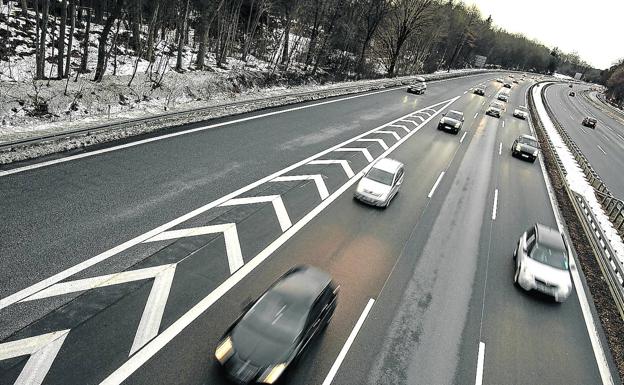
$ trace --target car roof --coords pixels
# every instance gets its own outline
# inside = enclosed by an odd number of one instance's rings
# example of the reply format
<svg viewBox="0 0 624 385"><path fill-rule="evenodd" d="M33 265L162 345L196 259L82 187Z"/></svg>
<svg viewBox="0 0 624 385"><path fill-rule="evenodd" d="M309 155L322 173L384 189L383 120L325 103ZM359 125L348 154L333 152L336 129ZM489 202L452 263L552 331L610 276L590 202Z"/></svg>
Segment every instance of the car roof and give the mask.
<svg viewBox="0 0 624 385"><path fill-rule="evenodd" d="M536 141L538 140L534 137L530 135L528 135L524 134L526 135L521 135L521 138L524 138Z"/></svg>
<svg viewBox="0 0 624 385"><path fill-rule="evenodd" d="M297 307L306 308L310 308L324 288L328 286L331 281L329 274L315 267L304 265L306 266L300 266L291 270L279 280L275 284L269 291L275 294L279 294L284 302L288 302Z"/></svg>
<svg viewBox="0 0 624 385"><path fill-rule="evenodd" d="M455 113L463 116L463 112L462 112L455 110L449 110L448 113Z"/></svg>
<svg viewBox="0 0 624 385"><path fill-rule="evenodd" d="M387 172L392 173L396 172L399 168L403 166L404 165L400 162L390 158L383 158L374 163L373 167Z"/></svg>
<svg viewBox="0 0 624 385"><path fill-rule="evenodd" d="M543 245L552 249L557 249L566 251L561 234L558 230L551 228L542 224L536 223L537 235L537 242L542 245Z"/></svg>

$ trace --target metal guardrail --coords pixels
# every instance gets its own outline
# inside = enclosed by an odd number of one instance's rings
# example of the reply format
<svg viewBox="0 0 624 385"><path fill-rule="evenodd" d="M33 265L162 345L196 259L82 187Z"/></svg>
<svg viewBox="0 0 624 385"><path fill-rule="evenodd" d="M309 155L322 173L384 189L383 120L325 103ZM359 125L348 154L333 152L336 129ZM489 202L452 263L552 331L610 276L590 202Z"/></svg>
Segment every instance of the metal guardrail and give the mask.
<svg viewBox="0 0 624 385"><path fill-rule="evenodd" d="M260 109L281 106L300 102L315 100L348 94L371 91L377 89L403 86L412 83L416 77L422 76L428 81L432 81L485 73L498 72L494 70L474 70L476 71L419 75L388 79L328 88L319 90L284 94L270 97L220 104L211 106L158 114L146 117L130 119L116 122L91 126L74 130L70 130L59 133L13 141L0 143L0 153L19 147L34 145L59 139L90 135L100 132L127 129L153 124L163 127L163 122L172 127L176 126L176 121L184 121L184 123L194 123L224 117L215 113L221 110L245 107L250 107L249 112ZM252 108L260 103L274 103L266 107Z"/></svg>
<svg viewBox="0 0 624 385"><path fill-rule="evenodd" d="M609 241L605 235L590 207L583 196L571 190L565 178L566 174L565 169L550 138L544 135L547 139L549 146L557 161L557 170L563 182L564 187L573 205L577 216L590 242L590 246L594 252L604 278L607 283L621 318L624 319L624 267L617 257ZM542 89L541 96L548 114L555 127L590 181L596 192L603 207L609 215L612 222L620 230L624 225L624 203L611 195L607 188L589 164L576 145L555 118L544 97L544 89ZM530 118L534 126L539 128L545 133L544 127L537 114L533 113ZM528 100L529 108L535 112L535 105L532 93L530 88ZM597 189L602 188L606 193ZM606 210L607 206L611 210Z"/></svg>

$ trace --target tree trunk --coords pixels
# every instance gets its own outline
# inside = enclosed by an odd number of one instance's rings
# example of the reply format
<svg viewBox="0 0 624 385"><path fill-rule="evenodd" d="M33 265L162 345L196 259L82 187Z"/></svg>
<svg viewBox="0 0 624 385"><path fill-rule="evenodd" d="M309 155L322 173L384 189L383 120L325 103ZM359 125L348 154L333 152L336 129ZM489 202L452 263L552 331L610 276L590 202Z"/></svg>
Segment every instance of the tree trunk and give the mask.
<svg viewBox="0 0 624 385"><path fill-rule="evenodd" d="M34 8L36 17L35 20L35 32L36 30L35 39L35 58L36 62L35 71L35 79L38 79L40 75L40 67L41 53L39 49L40 45L39 46L40 36L40 23L39 0L34 0Z"/></svg>
<svg viewBox="0 0 624 385"><path fill-rule="evenodd" d="M184 33L185 33L189 10L189 0L186 0L182 16L181 23L178 24L178 45L177 52L176 71L182 71L182 59L184 43Z"/></svg>
<svg viewBox="0 0 624 385"><path fill-rule="evenodd" d="M284 65L288 62L289 58L289 39L291 23L291 17L290 6L286 6L286 16L284 34L284 42L281 60L281 64Z"/></svg>
<svg viewBox="0 0 624 385"><path fill-rule="evenodd" d="M94 81L99 82L103 79L103 76L106 70L107 58L107 52L106 47L108 36L115 21L120 16L121 12L121 8L123 0L115 0L112 12L111 13L106 20L106 22L102 30L98 45L98 57Z"/></svg>
<svg viewBox="0 0 624 385"><path fill-rule="evenodd" d="M156 23L160 6L160 0L157 0L148 28L147 47L147 52L145 57L147 61L154 62L154 39L157 32L157 27Z"/></svg>
<svg viewBox="0 0 624 385"><path fill-rule="evenodd" d="M61 21L59 27L59 33L57 51L58 51L57 62L57 75L58 79L62 79L64 77L63 73L64 63L63 57L65 48L65 33L67 21L67 0L63 0L61 6Z"/></svg>
<svg viewBox="0 0 624 385"><path fill-rule="evenodd" d="M208 43L210 27L219 13L225 1L226 0L220 0L218 4L217 9L212 13L212 17L209 19L208 17L209 13L206 7L203 8L201 14L200 37L199 47L196 62L196 67L202 70L205 66L205 56L208 49Z"/></svg>
<svg viewBox="0 0 624 385"><path fill-rule="evenodd" d="M70 0L70 6L69 10L70 14L70 29L67 48L67 52L65 66L64 76L69 77L70 68L71 62L72 50L73 38L75 27L75 12L76 14L75 5L75 0Z"/></svg>
<svg viewBox="0 0 624 385"><path fill-rule="evenodd" d="M82 54L80 67L78 73L86 73L87 71L88 52L89 42L90 31L91 15L91 8L87 8L87 20L85 30L85 36L83 42L83 54Z"/></svg>
<svg viewBox="0 0 624 385"><path fill-rule="evenodd" d="M45 68L46 46L47 30L48 26L49 10L49 0L43 0L42 18L41 25L41 31L39 45L39 62L37 68L37 79L43 79L45 75Z"/></svg>
<svg viewBox="0 0 624 385"><path fill-rule="evenodd" d="M141 34L141 26L142 14L141 16L142 9L142 5L141 0L133 0L132 3L131 15L132 33L132 47L136 53L142 51Z"/></svg>

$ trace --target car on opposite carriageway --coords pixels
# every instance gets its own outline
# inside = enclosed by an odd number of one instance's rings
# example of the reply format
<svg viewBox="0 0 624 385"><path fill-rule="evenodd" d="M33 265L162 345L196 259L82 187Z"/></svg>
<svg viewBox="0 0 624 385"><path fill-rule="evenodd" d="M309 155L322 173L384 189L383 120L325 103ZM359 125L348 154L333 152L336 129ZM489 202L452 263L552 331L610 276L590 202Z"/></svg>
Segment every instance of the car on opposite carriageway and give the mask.
<svg viewBox="0 0 624 385"><path fill-rule="evenodd" d="M553 297L558 302L563 302L571 295L572 285L569 268L569 254L567 244L562 234L557 230L538 223L523 233L518 242L513 254L515 265L514 283L527 291L535 290Z"/></svg>
<svg viewBox="0 0 624 385"><path fill-rule="evenodd" d="M257 383L272 384L279 380L282 375L296 360L300 358L314 339L318 337L329 323L336 308L338 289L326 272L311 266L300 266L290 270L280 278L254 302L248 305L244 314L229 327L219 342L215 351L215 356L228 378L238 384Z"/></svg>
<svg viewBox="0 0 624 385"><path fill-rule="evenodd" d="M449 110L448 112L443 114L438 124L437 129L440 130L448 130L454 133L454 134L458 134L463 124L464 120L464 116L462 112L454 110Z"/></svg>
<svg viewBox="0 0 624 385"><path fill-rule="evenodd" d="M382 158L371 166L369 170L358 183L354 197L360 201L374 206L383 207L387 207L398 192L404 178L404 166L401 162L388 158Z"/></svg>

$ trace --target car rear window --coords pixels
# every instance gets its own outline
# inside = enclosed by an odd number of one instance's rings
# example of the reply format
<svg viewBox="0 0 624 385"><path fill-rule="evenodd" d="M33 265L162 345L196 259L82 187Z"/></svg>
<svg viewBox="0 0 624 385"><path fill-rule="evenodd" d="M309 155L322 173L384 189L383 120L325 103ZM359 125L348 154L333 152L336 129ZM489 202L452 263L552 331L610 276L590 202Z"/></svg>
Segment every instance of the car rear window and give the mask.
<svg viewBox="0 0 624 385"><path fill-rule="evenodd" d="M539 145L537 141L529 138L523 137L522 136L519 140L520 143L532 146L537 148Z"/></svg>
<svg viewBox="0 0 624 385"><path fill-rule="evenodd" d="M385 185L391 185L393 180L394 175L393 174L378 168L372 167L365 176L366 178Z"/></svg>
<svg viewBox="0 0 624 385"><path fill-rule="evenodd" d="M300 306L292 303L289 299L285 298L279 293L269 291L259 300L245 316L239 325L241 327L255 332L277 341L289 343L295 341L303 329L306 321L308 312Z"/></svg>
<svg viewBox="0 0 624 385"><path fill-rule="evenodd" d="M559 269L564 270L568 270L568 262L567 257L562 250L554 249L536 244L532 249L530 253L530 258L539 262L553 267Z"/></svg>
<svg viewBox="0 0 624 385"><path fill-rule="evenodd" d="M452 119L459 120L460 120L464 117L461 114L451 111L449 112L448 112L446 116Z"/></svg>

